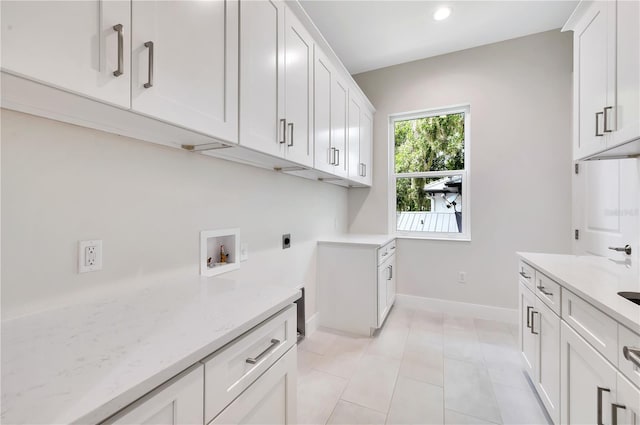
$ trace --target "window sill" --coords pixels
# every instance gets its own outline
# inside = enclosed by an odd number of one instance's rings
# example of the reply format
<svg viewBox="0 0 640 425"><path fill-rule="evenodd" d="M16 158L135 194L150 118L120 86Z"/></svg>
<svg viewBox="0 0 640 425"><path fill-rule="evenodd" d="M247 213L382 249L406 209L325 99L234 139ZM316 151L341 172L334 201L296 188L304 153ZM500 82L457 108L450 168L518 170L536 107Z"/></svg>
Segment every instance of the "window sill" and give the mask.
<svg viewBox="0 0 640 425"><path fill-rule="evenodd" d="M440 236L430 235L424 235L400 234L396 233L395 236L396 239L402 239L425 240L449 241L454 242L471 242L470 236L456 237L457 238Z"/></svg>

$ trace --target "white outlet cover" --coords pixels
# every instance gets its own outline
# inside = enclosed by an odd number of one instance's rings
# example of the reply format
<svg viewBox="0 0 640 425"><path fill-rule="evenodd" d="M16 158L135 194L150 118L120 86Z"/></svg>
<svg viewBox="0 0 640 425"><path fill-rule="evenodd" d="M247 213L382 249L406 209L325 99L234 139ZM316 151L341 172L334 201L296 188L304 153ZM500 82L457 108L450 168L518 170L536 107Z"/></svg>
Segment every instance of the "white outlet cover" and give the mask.
<svg viewBox="0 0 640 425"><path fill-rule="evenodd" d="M243 241L240 245L240 261L247 261L248 259L249 254L248 253L248 243L244 242Z"/></svg>
<svg viewBox="0 0 640 425"><path fill-rule="evenodd" d="M86 241L79 241L78 248L78 272L83 273L102 270L102 240L88 240ZM91 248L95 249L93 265L92 265L86 255Z"/></svg>

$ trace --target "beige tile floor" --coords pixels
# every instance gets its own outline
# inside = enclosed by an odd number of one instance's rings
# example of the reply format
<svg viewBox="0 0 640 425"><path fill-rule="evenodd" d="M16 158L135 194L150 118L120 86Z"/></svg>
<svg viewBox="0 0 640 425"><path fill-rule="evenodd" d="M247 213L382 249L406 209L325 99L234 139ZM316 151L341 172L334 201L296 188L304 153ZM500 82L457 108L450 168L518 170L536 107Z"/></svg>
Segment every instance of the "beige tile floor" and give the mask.
<svg viewBox="0 0 640 425"><path fill-rule="evenodd" d="M306 424L549 424L547 416L524 375L516 346L517 338L517 326L498 322L394 307L381 331L372 338L350 336L326 330L318 330L298 346L298 423Z"/></svg>

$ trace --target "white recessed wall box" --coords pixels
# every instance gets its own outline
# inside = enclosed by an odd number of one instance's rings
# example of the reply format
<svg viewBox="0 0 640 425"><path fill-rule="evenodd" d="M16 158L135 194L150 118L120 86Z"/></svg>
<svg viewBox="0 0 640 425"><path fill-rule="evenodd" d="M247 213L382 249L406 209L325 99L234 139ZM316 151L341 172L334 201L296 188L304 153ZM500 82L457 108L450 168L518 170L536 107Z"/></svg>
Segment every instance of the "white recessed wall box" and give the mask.
<svg viewBox="0 0 640 425"><path fill-rule="evenodd" d="M208 230L200 231L200 274L203 276L213 276L240 268L240 239L239 228L230 228L232 229Z"/></svg>

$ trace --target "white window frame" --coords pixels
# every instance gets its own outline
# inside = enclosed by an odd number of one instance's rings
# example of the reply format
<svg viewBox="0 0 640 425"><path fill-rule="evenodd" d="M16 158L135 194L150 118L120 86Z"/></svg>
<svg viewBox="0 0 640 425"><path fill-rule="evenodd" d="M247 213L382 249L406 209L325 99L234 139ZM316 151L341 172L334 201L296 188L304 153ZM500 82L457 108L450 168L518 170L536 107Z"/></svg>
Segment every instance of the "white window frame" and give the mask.
<svg viewBox="0 0 640 425"><path fill-rule="evenodd" d="M389 115L389 130L388 141L389 153L388 158L389 196L388 200L389 218L388 228L390 233L399 238L465 241L471 241L470 168L470 156L471 148L470 127L471 109L469 104L463 104L446 107L399 113ZM452 171L437 171L413 173L395 173L395 122L435 116L447 115L457 113L464 113L465 118L464 125L464 159L465 169ZM429 178L450 176L462 174L462 222L463 232L420 232L400 231L396 229L397 224L396 197L396 179L404 177L424 177Z"/></svg>

